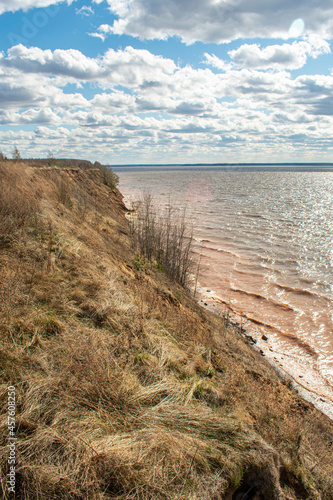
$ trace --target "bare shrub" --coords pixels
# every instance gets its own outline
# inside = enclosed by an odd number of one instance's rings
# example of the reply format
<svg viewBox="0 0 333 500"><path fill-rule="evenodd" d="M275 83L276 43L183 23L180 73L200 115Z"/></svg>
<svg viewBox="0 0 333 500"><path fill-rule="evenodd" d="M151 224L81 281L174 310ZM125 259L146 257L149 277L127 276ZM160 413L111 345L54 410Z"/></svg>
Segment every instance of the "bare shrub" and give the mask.
<svg viewBox="0 0 333 500"><path fill-rule="evenodd" d="M189 274L194 264L191 249L193 239L192 232L186 219L185 211L181 214L176 210L172 208L170 202L167 208L163 211L158 212L153 203L152 196L147 192L138 208L138 218L134 221L133 231L137 241L139 249L143 256L149 260L155 260L161 267L168 277L184 286L188 284Z"/></svg>
<svg viewBox="0 0 333 500"><path fill-rule="evenodd" d="M94 167L99 169L100 171L101 179L102 183L108 186L111 190L115 189L119 182L119 178L118 175L113 172L110 168L100 164L99 162L94 162Z"/></svg>
<svg viewBox="0 0 333 500"><path fill-rule="evenodd" d="M16 161L20 161L21 160L21 156L19 151L17 147L18 146L14 146L12 153L12 159Z"/></svg>

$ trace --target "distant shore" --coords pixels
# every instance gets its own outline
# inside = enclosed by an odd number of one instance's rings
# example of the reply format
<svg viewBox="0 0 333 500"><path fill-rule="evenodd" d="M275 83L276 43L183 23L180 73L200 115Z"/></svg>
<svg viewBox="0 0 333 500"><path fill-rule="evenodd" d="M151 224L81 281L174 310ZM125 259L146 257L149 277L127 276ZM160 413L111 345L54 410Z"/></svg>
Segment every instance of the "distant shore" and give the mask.
<svg viewBox="0 0 333 500"><path fill-rule="evenodd" d="M195 169L200 168L210 169L217 168L224 170L247 171L265 170L274 171L302 171L309 172L307 171L322 172L333 171L333 163L197 163L193 164L133 164L111 165L106 165L114 170L135 169L142 168L152 170L159 170L164 168L172 170L174 168L181 169L183 168L190 169L191 167Z"/></svg>

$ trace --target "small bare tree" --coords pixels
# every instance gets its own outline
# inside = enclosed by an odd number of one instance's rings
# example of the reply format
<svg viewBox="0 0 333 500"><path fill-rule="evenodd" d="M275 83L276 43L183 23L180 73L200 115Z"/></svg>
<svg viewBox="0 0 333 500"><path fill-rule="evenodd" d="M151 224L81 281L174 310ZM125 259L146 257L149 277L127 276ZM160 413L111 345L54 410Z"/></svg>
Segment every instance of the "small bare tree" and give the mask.
<svg viewBox="0 0 333 500"><path fill-rule="evenodd" d="M47 160L47 164L50 166L55 165L56 163L55 157L54 156L51 150L50 150L48 154Z"/></svg>
<svg viewBox="0 0 333 500"><path fill-rule="evenodd" d="M22 159L19 151L16 145L13 149L12 155L12 159L16 161L18 161Z"/></svg>

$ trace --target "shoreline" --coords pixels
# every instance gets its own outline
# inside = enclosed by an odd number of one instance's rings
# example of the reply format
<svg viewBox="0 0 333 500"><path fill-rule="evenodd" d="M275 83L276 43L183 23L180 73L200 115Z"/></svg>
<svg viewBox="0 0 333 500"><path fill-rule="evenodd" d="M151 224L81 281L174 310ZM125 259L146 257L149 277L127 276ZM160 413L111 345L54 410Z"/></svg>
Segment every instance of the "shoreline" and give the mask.
<svg viewBox="0 0 333 500"><path fill-rule="evenodd" d="M267 362L281 378L290 382L293 390L305 400L312 404L325 415L333 421L333 388L328 386L325 392L325 384L320 375L316 375L314 369L298 356L279 351L279 349L275 344L273 336L268 336L257 330L258 326L255 323L234 311L216 295L209 287L209 285L198 284L195 298L199 305L218 315L223 315L227 309L230 322L234 329L235 333L239 335L249 343L256 352L260 353ZM127 210L126 218L133 216L133 202L130 198L122 193L123 198L123 202Z"/></svg>
<svg viewBox="0 0 333 500"><path fill-rule="evenodd" d="M196 299L201 306L218 315L223 315L227 310L230 323L234 327L235 333L239 335L249 343L256 352L260 353L270 366L285 380L289 380L293 388L302 398L311 403L324 414L333 420L333 388L320 379L322 375L316 375L315 370L302 359L295 359L300 357L280 351L275 342L273 336L268 336L257 330L255 323L243 317L234 311L215 295L213 291L206 286L200 284L197 288ZM324 393L325 385L328 393ZM316 376L317 380L311 378ZM310 384L315 384L312 388ZM306 374L307 370L311 372Z"/></svg>

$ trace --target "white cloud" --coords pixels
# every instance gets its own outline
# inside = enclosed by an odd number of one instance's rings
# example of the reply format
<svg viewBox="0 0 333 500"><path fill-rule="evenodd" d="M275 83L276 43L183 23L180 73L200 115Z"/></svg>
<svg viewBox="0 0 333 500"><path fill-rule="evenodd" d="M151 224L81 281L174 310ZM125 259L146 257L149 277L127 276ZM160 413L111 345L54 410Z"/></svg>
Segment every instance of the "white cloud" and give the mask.
<svg viewBox="0 0 333 500"><path fill-rule="evenodd" d="M236 49L229 52L231 59L237 64L243 67L252 68L260 68L265 69L269 68L280 69L297 69L304 66L309 56L315 58L322 54L327 54L331 52L329 44L324 40L317 36L311 35L308 39L290 44L276 45L271 45L261 49L259 44L245 44ZM213 63L214 67L218 67L219 61L214 60L207 58L208 62ZM221 61L221 69L223 69L223 61Z"/></svg>
<svg viewBox="0 0 333 500"><path fill-rule="evenodd" d="M306 102L307 111L309 114L333 117L333 76L319 75L303 75L296 79L295 83L297 91L295 95L296 102L300 105L304 102Z"/></svg>
<svg viewBox="0 0 333 500"><path fill-rule="evenodd" d="M102 39L103 42L107 37L109 35L113 34L113 28L109 25L105 24L98 26L97 32L87 33L91 36L94 37L98 37Z"/></svg>
<svg viewBox="0 0 333 500"><path fill-rule="evenodd" d="M87 100L79 93L64 93L62 89L56 86L56 79L36 74L24 74L24 72L17 70L7 70L5 76L2 76L0 83L0 108L4 110L22 110L30 108L40 109L50 107L56 107L60 109L70 109L87 106Z"/></svg>
<svg viewBox="0 0 333 500"><path fill-rule="evenodd" d="M217 161L221 150L240 159L243 150L249 155L260 148L260 155L274 148L281 152L306 136L308 147L317 148L320 140L323 147L330 148L333 123L333 75L302 75L294 78L282 65L264 71L251 67L241 67L238 62L225 63L215 56L206 55L207 61L222 72L214 72L208 68L178 67L172 60L130 47L117 51L110 49L96 58L88 58L79 51L67 50L49 51L20 45L9 50L7 54L0 54L0 123L5 126L36 125L36 131L23 133L0 132L3 150L9 154L13 144L17 144L22 154L43 156L51 148L55 155L80 155L106 162L110 150L114 162L126 151L127 162L144 161L145 155L151 152L156 160L184 154L192 160L195 151ZM296 55L302 46L308 57L325 51L325 42L308 38L289 45ZM269 54L262 49L259 54L260 64L279 60L275 44ZM69 91L73 86L66 87L67 83L77 84L75 91ZM243 57L249 53L243 44Z"/></svg>
<svg viewBox="0 0 333 500"><path fill-rule="evenodd" d="M99 38L104 42L106 38L106 36L101 33L95 32L91 32L93 33L88 33L88 35L95 38Z"/></svg>
<svg viewBox="0 0 333 500"><path fill-rule="evenodd" d="M2 109L19 108L24 108L34 106L40 107L46 102L53 90L58 93L58 89L49 87L48 89L41 81L34 77L24 78L22 74L20 74L21 78L18 80L18 74L14 75L6 75L0 83L0 105Z"/></svg>
<svg viewBox="0 0 333 500"><path fill-rule="evenodd" d="M208 65L218 69L222 71L226 71L232 68L234 64L225 61L217 57L215 54L211 54L205 53L204 56L205 56L205 60L204 62Z"/></svg>
<svg viewBox="0 0 333 500"><path fill-rule="evenodd" d="M0 58L0 65L30 73L38 73L64 76L81 81L98 80L107 80L107 84L119 85L123 84L127 86L136 85L173 73L176 69L176 65L173 60L154 55L147 50L137 49L129 46L122 50L117 51L110 49L101 57L94 59L87 57L78 50L70 49L65 50L57 49L53 51L32 47L28 48L20 44L8 49L8 56Z"/></svg>
<svg viewBox="0 0 333 500"><path fill-rule="evenodd" d="M56 126L61 124L61 117L49 108L45 108L43 109L29 109L25 111L20 114L17 123L24 124L31 124L29 123L38 124L46 124Z"/></svg>
<svg viewBox="0 0 333 500"><path fill-rule="evenodd" d="M101 61L103 72L102 76L117 85L123 85L128 86L139 85L149 81L160 80L176 71L177 67L173 60L154 55L147 50L135 49L129 46L122 50L115 51L111 48L106 52Z"/></svg>
<svg viewBox="0 0 333 500"><path fill-rule="evenodd" d="M314 4L312 0L304 0L300 2L282 2L278 0L272 0L268 3L261 0L220 0L216 1L208 0L136 0L107 0L111 11L119 17L112 26L103 26L103 33L126 34L146 39L165 39L171 36L180 36L185 43L193 43L197 41L221 43L241 38L286 38L290 37L289 29L293 20L303 19L305 27L304 33L317 33L328 38L332 37L333 27L333 5L331 0L323 0L319 3Z"/></svg>
<svg viewBox="0 0 333 500"><path fill-rule="evenodd" d="M60 3L65 0L7 0L0 0L0 15L5 12L14 12L21 9L24 11L26 11L31 8L39 8L46 7ZM67 0L69 4L72 2Z"/></svg>
<svg viewBox="0 0 333 500"><path fill-rule="evenodd" d="M0 123L1 125L12 124L16 123L17 120L20 114L9 111L1 110L0 113Z"/></svg>
<svg viewBox="0 0 333 500"><path fill-rule="evenodd" d="M95 13L91 6L88 6L84 5L79 9L75 9L76 14L83 16L89 16Z"/></svg>
<svg viewBox="0 0 333 500"><path fill-rule="evenodd" d="M52 52L50 49L44 50L37 47L32 47L28 48L20 44L9 49L7 58L1 61L9 67L15 68L30 73L42 73L56 75L64 75L79 79L92 79L99 75L100 71L100 66L97 61L83 55L80 51L72 49L65 50L57 49Z"/></svg>
<svg viewBox="0 0 333 500"><path fill-rule="evenodd" d="M115 113L124 112L131 113L136 111L136 100L134 96L118 90L116 90L111 93L107 93L97 94L89 102L89 106L93 107L93 109L101 109L105 113Z"/></svg>

